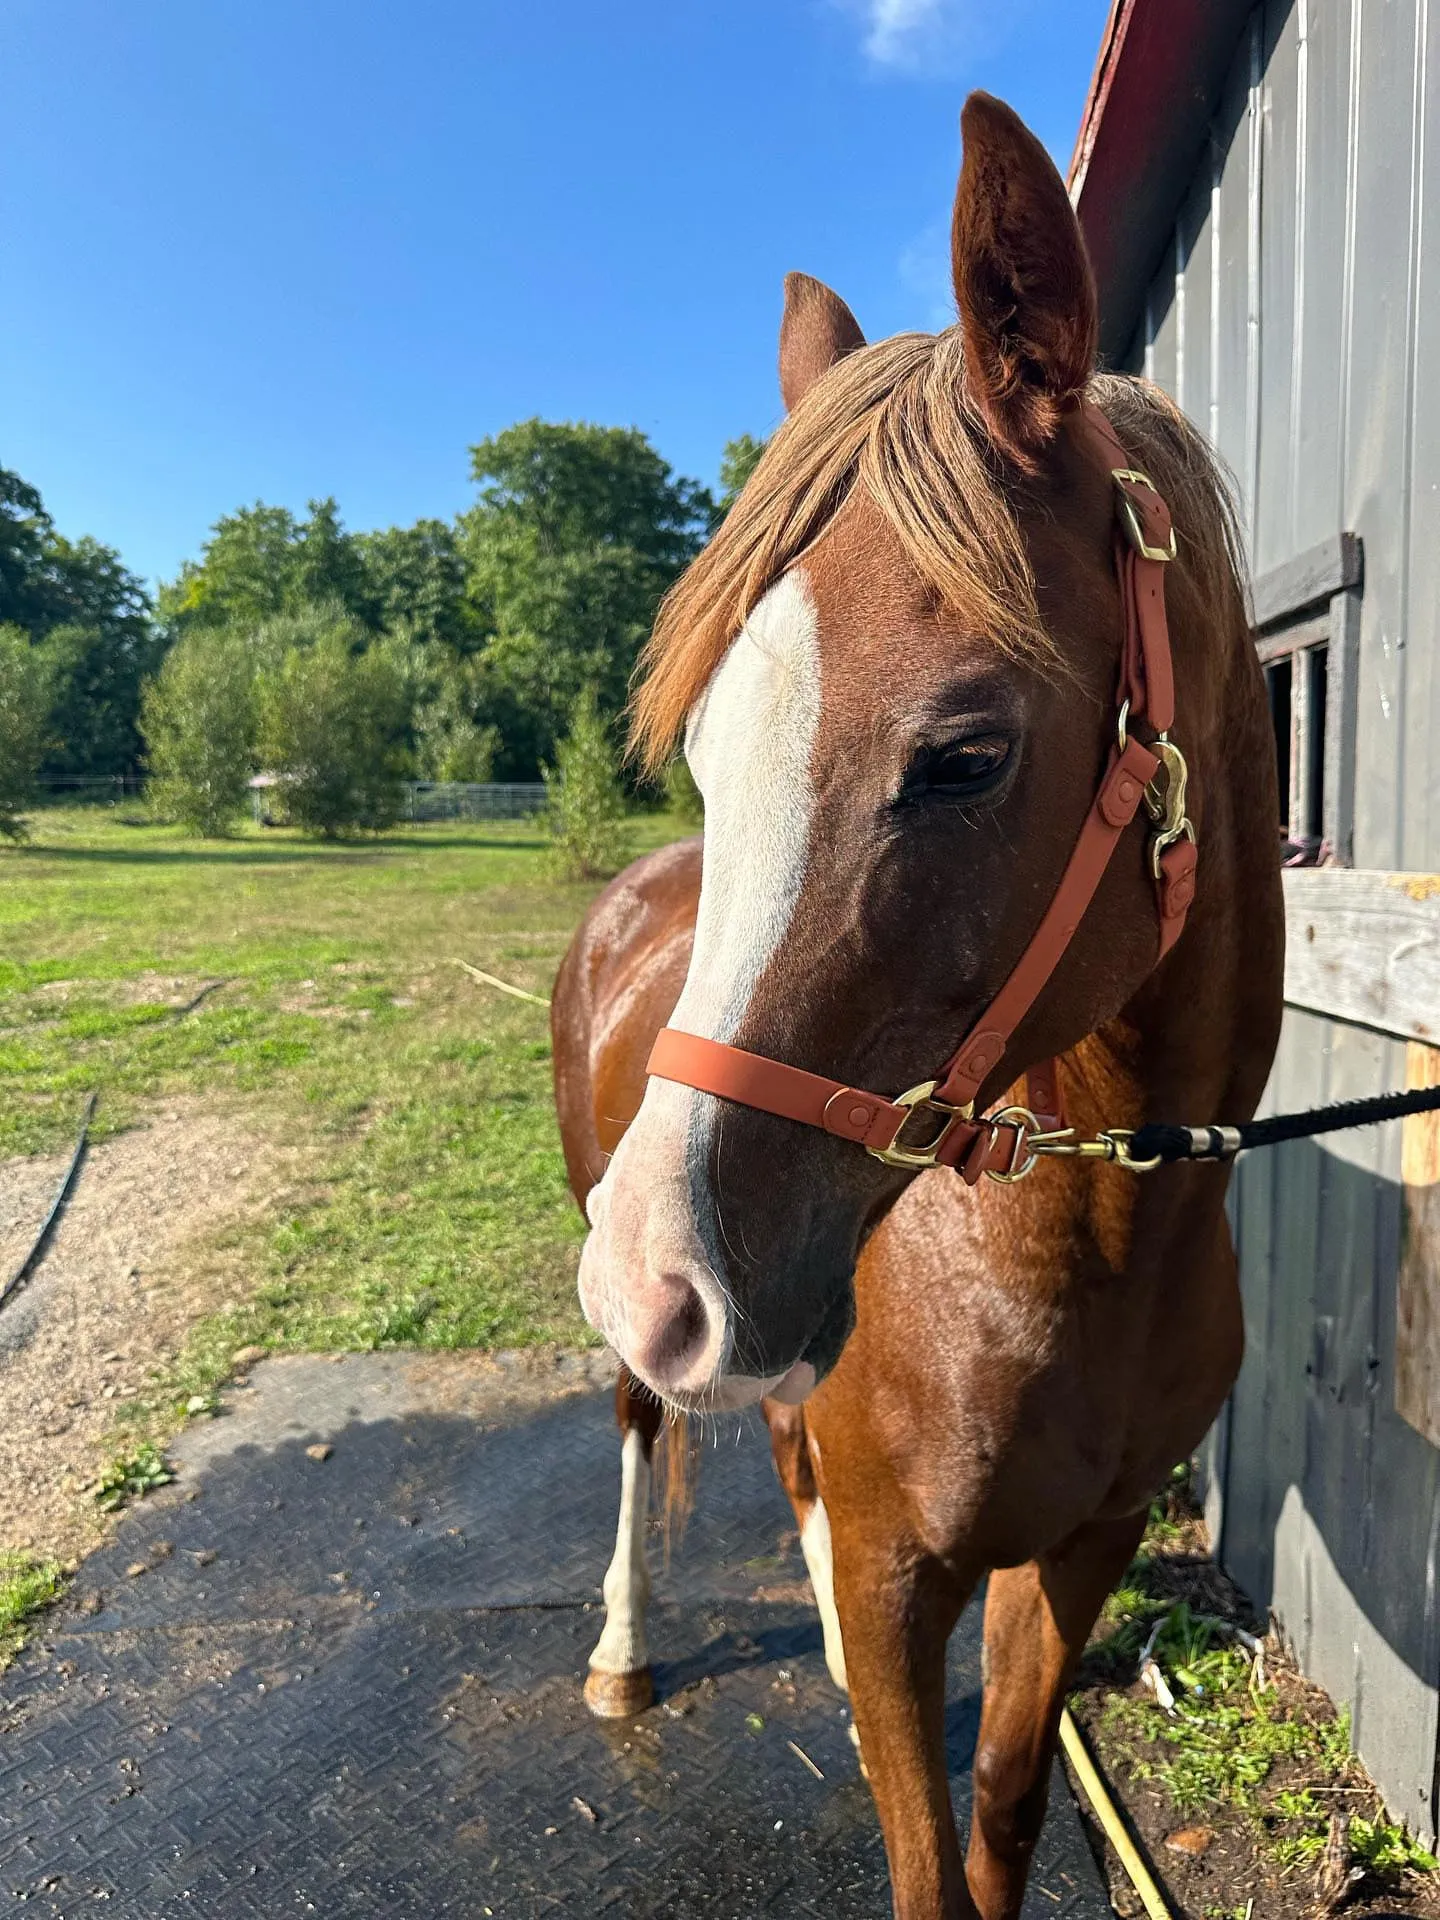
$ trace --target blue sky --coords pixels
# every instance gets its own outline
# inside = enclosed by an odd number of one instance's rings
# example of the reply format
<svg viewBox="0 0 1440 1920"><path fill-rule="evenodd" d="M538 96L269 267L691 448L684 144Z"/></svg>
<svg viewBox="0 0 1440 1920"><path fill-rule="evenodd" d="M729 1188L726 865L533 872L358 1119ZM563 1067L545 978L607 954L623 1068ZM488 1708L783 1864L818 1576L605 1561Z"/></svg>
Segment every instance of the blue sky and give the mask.
<svg viewBox="0 0 1440 1920"><path fill-rule="evenodd" d="M294 507L331 492L354 529L453 513L471 500L467 446L529 414L641 426L678 470L713 481L723 440L775 424L775 336L783 272L798 267L835 284L871 336L946 322L946 232L958 158L958 106L976 84L1007 97L1065 164L1107 11L1106 0L549 0L502 6L481 0L6 0L0 32L0 458L39 487L63 532L96 534L148 578L170 577L220 514L257 498Z"/></svg>

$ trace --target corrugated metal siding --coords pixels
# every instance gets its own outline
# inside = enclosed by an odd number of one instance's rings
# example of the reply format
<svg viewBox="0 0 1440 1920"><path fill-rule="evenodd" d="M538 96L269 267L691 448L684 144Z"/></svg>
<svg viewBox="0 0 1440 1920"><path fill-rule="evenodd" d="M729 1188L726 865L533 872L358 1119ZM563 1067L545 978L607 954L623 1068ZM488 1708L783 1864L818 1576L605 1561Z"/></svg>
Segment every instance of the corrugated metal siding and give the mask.
<svg viewBox="0 0 1440 1920"><path fill-rule="evenodd" d="M1430 55L1427 0L1270 0L1256 7L1233 59L1208 155L1190 187L1151 290L1129 364L1165 385L1211 438L1237 481L1253 565L1266 572L1348 528L1366 543L1358 722L1355 864L1368 867L1440 868L1440 271L1440 193L1424 191L1426 162L1440 166L1440 65ZM1231 1407L1211 1441L1212 1502L1224 1561L1256 1598L1273 1604L1308 1671L1352 1709L1357 1745L1399 1815L1433 1834L1440 1655L1440 1455L1394 1413L1395 1288L1401 1213L1398 1127L1255 1155L1237 1169L1234 1210L1245 1300L1248 1352ZM1272 1112L1404 1085L1404 1048L1386 1037L1290 1008L1266 1104Z"/></svg>

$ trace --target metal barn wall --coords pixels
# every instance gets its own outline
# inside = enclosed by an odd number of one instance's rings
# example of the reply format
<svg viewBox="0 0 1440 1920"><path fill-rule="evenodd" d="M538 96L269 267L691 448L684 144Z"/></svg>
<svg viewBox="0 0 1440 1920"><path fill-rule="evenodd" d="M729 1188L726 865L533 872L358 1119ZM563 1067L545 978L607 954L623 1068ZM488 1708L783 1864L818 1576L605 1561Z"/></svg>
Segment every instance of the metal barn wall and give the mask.
<svg viewBox="0 0 1440 1920"><path fill-rule="evenodd" d="M1274 0L1255 8L1235 54L1208 154L1189 188L1128 362L1166 387L1213 439L1237 481L1257 577L1349 529L1365 542L1356 739L1354 866L1432 872L1440 867L1440 126L1440 45L1430 51L1430 0ZM1307 1671L1351 1709L1357 1745L1396 1812L1423 1832L1435 1832L1440 1508L1440 1452L1395 1413L1396 1280L1402 1216L1400 1127L1393 1125L1253 1156L1237 1169L1234 1212L1241 1254L1248 1351L1232 1404L1210 1444L1210 1496L1222 1560L1258 1601L1271 1601ZM1396 1037L1289 1007L1267 1109L1301 1108L1405 1085L1407 1049Z"/></svg>

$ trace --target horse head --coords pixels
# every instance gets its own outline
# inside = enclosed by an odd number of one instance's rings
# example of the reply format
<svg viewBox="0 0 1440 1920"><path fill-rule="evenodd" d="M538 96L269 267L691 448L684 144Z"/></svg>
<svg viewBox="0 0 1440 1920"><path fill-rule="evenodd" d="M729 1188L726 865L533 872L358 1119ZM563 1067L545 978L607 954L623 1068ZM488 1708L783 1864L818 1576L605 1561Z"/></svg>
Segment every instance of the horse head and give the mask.
<svg viewBox="0 0 1440 1920"><path fill-rule="evenodd" d="M787 416L725 524L662 609L636 705L637 742L656 765L680 736L706 806L702 881L690 968L671 1026L853 1086L900 1090L931 1078L1010 974L1060 885L1116 739L1116 688L1124 622L1116 571L1114 480L1083 428L1081 399L1096 395L1171 496L1183 537L1171 587L1176 679L1192 766L1210 766L1224 717L1213 635L1239 648L1245 627L1214 469L1174 408L1153 390L1094 378L1097 302L1081 235L1062 182L1043 148L1003 104L980 94L968 100L952 244L957 326L869 345L842 299L805 275L787 279L779 372ZM820 1129L655 1077L588 1206L592 1225L579 1276L584 1310L637 1374L673 1403L695 1408L804 1397L835 1363L853 1322L857 1254L913 1173ZM982 1109L1033 1062L1061 1054L1118 1016L1157 969L1156 901L1145 836L1138 826L1121 844L1047 983L978 1089Z"/></svg>

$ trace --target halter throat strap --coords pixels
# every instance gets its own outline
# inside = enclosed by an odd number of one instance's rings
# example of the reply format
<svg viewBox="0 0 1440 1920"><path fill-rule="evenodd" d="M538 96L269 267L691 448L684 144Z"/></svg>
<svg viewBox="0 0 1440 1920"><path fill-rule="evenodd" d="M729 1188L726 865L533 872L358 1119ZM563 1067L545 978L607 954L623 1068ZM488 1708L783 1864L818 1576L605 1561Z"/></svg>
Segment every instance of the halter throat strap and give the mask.
<svg viewBox="0 0 1440 1920"><path fill-rule="evenodd" d="M1078 408L1081 436L1110 473L1116 496L1114 561L1124 614L1116 697L1116 738L1079 836L1050 905L1009 976L934 1080L891 1100L729 1045L667 1027L657 1037L646 1072L857 1142L890 1165L913 1169L952 1166L972 1185L986 1172L1000 1179L1016 1179L1034 1163L1028 1143L1063 1122L1057 1072L1053 1060L1030 1068L1026 1105L975 1118L978 1091L1000 1065L1016 1028L1040 997L1080 926L1119 845L1144 801L1154 824L1149 847L1159 926L1157 965L1178 939L1194 895L1197 845L1185 808L1186 765L1169 735L1175 708L1173 668L1165 601L1165 569L1177 550L1169 509L1146 474L1135 469L1106 416L1088 400ZM1139 722L1154 732L1149 746L1130 731Z"/></svg>

